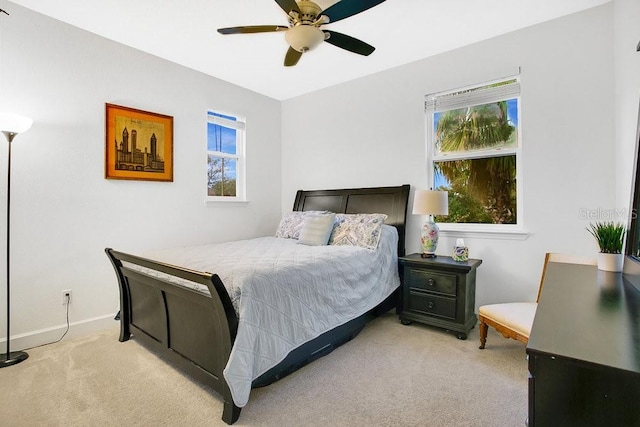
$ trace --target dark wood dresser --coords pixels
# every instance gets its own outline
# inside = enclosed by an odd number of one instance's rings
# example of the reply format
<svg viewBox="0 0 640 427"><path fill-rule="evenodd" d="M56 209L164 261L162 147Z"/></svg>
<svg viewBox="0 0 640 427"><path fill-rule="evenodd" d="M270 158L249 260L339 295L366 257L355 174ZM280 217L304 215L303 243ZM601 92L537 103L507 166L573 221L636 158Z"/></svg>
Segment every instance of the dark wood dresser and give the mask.
<svg viewBox="0 0 640 427"><path fill-rule="evenodd" d="M599 271L595 266L550 263L526 351L529 359L529 395L528 426L640 426L640 292L625 279L622 274Z"/></svg>
<svg viewBox="0 0 640 427"><path fill-rule="evenodd" d="M398 311L401 322L406 325L414 321L429 325L440 327L455 332L459 339L466 339L469 332L476 324L477 318L474 311L475 305L476 270L483 261L476 259L470 259L464 262L457 262L446 256L439 256L432 258L421 258L420 254L412 254L399 258L401 276L403 289Z"/></svg>

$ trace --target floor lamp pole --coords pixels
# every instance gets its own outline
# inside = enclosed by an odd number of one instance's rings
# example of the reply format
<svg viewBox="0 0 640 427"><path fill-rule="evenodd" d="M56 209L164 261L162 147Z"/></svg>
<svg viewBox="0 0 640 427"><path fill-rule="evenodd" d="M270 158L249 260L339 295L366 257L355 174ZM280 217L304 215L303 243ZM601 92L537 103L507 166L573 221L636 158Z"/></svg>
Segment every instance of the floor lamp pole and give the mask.
<svg viewBox="0 0 640 427"><path fill-rule="evenodd" d="M28 358L28 354L23 351L10 352L10 347L10 192L11 186L10 182L11 178L11 144L17 133L14 132L2 131L8 141L7 189L7 217L6 222L7 226L6 237L7 241L6 248L6 278L7 318L6 353L0 356L0 368L14 365L23 361Z"/></svg>

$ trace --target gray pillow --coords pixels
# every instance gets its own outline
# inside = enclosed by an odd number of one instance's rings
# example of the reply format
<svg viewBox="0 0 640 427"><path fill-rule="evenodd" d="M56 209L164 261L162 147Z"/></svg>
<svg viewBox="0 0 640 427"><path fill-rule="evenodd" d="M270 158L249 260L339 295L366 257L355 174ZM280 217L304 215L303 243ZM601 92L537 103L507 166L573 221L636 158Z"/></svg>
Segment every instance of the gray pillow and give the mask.
<svg viewBox="0 0 640 427"><path fill-rule="evenodd" d="M299 243L307 245L318 246L327 245L328 241L333 229L335 217L335 214L331 213L331 214L309 216L305 218L299 234Z"/></svg>

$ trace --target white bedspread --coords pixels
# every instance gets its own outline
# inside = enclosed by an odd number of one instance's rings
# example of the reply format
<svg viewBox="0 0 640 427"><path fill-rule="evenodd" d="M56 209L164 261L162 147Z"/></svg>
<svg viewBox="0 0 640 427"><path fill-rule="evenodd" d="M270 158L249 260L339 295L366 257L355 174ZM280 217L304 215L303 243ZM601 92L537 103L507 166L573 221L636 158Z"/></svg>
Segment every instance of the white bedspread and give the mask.
<svg viewBox="0 0 640 427"><path fill-rule="evenodd" d="M228 290L239 316L237 335L224 375L236 405L242 408L248 402L252 381L284 359L291 350L342 324L366 312L380 303L399 286L397 255L398 236L395 228L384 225L378 249L374 251L353 246L309 246L298 244L297 240L268 237L210 245L180 248L146 253L147 257L191 269L218 274Z"/></svg>

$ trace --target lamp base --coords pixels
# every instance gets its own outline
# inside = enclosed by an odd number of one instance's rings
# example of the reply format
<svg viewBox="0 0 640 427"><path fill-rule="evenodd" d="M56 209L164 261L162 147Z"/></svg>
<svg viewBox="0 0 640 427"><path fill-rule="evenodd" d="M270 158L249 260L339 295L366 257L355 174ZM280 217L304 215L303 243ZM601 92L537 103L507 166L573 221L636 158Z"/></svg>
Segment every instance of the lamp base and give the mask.
<svg viewBox="0 0 640 427"><path fill-rule="evenodd" d="M432 216L429 216L423 225L421 231L421 238L420 238L422 249L422 257L427 258L435 257L435 254L438 242L439 234L439 229L438 225L434 222Z"/></svg>
<svg viewBox="0 0 640 427"><path fill-rule="evenodd" d="M21 351L14 352L10 352L9 354L5 353L0 354L0 368L11 366L19 363L27 359L29 355L25 352Z"/></svg>

